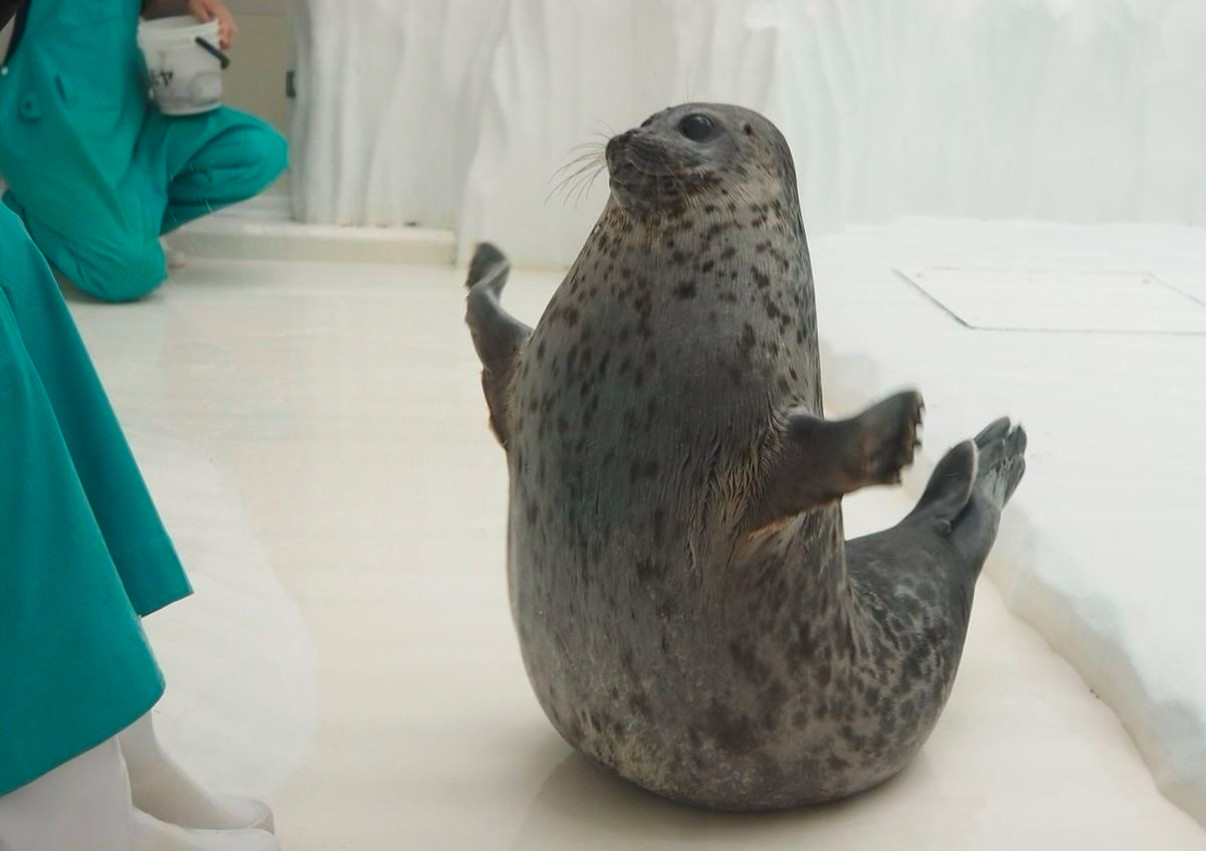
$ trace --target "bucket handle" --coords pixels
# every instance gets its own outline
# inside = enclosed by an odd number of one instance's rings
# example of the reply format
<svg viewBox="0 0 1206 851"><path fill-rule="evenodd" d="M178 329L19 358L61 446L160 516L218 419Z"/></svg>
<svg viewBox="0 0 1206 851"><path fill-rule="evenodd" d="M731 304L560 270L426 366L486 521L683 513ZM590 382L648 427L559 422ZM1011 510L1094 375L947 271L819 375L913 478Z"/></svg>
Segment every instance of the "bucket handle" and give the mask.
<svg viewBox="0 0 1206 851"><path fill-rule="evenodd" d="M229 66L231 61L228 55L226 54L216 46L201 36L196 36L195 41L198 45L218 59L223 70Z"/></svg>

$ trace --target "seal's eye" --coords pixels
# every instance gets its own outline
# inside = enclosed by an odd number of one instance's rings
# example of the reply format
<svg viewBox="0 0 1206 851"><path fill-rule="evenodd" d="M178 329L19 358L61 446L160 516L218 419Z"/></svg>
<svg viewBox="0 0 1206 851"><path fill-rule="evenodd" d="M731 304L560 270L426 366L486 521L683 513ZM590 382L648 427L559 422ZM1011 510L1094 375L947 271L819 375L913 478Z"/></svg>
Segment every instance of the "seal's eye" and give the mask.
<svg viewBox="0 0 1206 851"><path fill-rule="evenodd" d="M678 125L681 133L690 140L699 143L707 141L715 134L716 126L712 119L702 114L695 113L685 116Z"/></svg>

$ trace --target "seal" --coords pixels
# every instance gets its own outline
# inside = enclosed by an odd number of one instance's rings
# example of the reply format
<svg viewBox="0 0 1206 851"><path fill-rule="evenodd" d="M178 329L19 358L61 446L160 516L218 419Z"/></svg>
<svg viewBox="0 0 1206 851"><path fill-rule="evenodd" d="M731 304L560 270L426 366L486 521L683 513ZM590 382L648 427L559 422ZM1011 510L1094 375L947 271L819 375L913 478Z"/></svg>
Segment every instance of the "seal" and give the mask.
<svg viewBox="0 0 1206 851"><path fill-rule="evenodd" d="M539 702L556 729L573 747L638 785L675 800L723 810L773 810L834 800L873 787L900 771L928 738L950 693L964 643L976 579L995 539L1000 515L1024 473L1025 431L1001 418L942 457L915 509L897 527L844 542L840 498L864 486L896 482L912 460L924 404L917 392L900 392L848 419L824 419L812 277L791 151L776 126L754 112L726 105L688 104L665 110L606 143L611 195L588 240L533 331L499 305L510 265L497 247L480 245L470 266L467 319L478 355L493 430L506 451L510 477L508 563L510 599L526 670Z"/></svg>

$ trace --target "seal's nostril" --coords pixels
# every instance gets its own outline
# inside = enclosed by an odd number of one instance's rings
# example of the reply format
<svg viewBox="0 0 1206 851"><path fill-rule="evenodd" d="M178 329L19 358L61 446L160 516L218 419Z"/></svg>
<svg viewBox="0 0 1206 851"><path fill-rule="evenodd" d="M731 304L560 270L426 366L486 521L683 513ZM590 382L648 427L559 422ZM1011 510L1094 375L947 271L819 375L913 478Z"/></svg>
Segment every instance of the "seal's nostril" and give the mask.
<svg viewBox="0 0 1206 851"><path fill-rule="evenodd" d="M612 137L607 143L605 149L605 156L609 167L615 168L616 163L616 159L627 146L628 142L632 138L634 131L630 130Z"/></svg>

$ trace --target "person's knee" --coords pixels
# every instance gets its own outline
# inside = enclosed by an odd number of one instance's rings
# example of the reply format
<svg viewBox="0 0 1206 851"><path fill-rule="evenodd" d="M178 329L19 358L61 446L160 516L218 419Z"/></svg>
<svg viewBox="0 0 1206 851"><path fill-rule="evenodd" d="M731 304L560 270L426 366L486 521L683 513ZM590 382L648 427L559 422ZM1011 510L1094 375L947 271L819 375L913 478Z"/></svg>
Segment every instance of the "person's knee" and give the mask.
<svg viewBox="0 0 1206 851"><path fill-rule="evenodd" d="M115 222L99 222L85 234L69 239L55 229L42 226L37 219L27 221L28 230L14 213L2 209L0 213L0 255L6 259L5 279L10 287L20 287L22 299L37 295L40 290L57 290L58 284L46 269L47 262L72 284L85 293L103 301L118 302L137 300L153 290L166 279L166 263L157 235L145 235L132 228L117 227Z"/></svg>
<svg viewBox="0 0 1206 851"><path fill-rule="evenodd" d="M238 135L239 144L244 149L242 158L248 165L244 179L246 183L244 191L250 195L254 195L268 186L282 174L288 165L288 145L283 136L265 123L257 122L257 124L242 128Z"/></svg>
<svg viewBox="0 0 1206 851"><path fill-rule="evenodd" d="M149 241L95 250L76 256L75 269L63 268L59 269L68 280L82 291L98 299L109 302L126 302L140 299L154 290L166 279L167 273L163 251L157 239Z"/></svg>
<svg viewBox="0 0 1206 851"><path fill-rule="evenodd" d="M273 130L269 129L261 143L264 173L267 177L267 182L270 183L282 174L288 166L288 143L282 135Z"/></svg>

